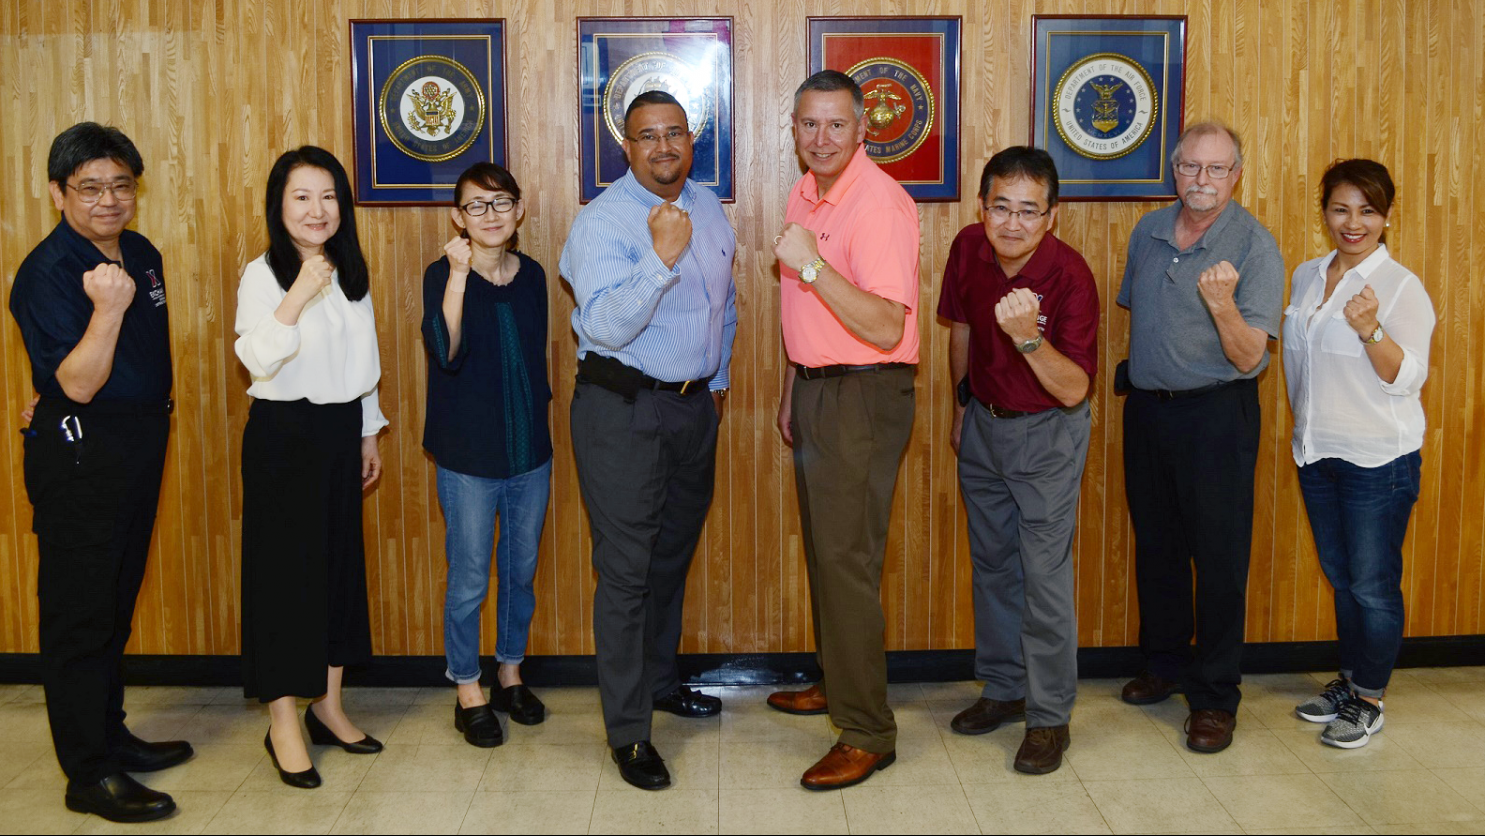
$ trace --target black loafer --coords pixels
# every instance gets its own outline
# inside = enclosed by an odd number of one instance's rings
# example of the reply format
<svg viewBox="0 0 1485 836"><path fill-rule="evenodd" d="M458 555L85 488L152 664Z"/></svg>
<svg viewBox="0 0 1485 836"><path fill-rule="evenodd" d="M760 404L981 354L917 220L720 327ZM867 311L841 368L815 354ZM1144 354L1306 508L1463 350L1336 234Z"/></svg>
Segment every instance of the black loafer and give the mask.
<svg viewBox="0 0 1485 836"><path fill-rule="evenodd" d="M322 782L316 768L312 765L305 771L291 773L283 769L277 760L275 751L272 743L271 732L265 733L264 744L273 764L283 783L292 787L304 789L311 789L319 787Z"/></svg>
<svg viewBox="0 0 1485 836"><path fill-rule="evenodd" d="M152 790L141 784L126 773L120 772L105 777L96 783L84 785L69 782L64 802L68 809L76 812L93 814L114 822L135 823L158 820L172 815L176 810L176 804L168 794Z"/></svg>
<svg viewBox="0 0 1485 836"><path fill-rule="evenodd" d="M508 714L511 720L522 725L537 725L545 720L545 705L523 683L491 691L491 706L497 711Z"/></svg>
<svg viewBox="0 0 1485 836"><path fill-rule="evenodd" d="M462 733L467 743L480 748L493 748L501 745L504 741L501 726L490 705L482 705L466 708L460 706L456 699L455 710L455 729Z"/></svg>
<svg viewBox="0 0 1485 836"><path fill-rule="evenodd" d="M612 753L613 760L618 766L622 778L631 785L644 790L659 790L669 787L671 783L670 775L661 757L646 739L627 746L613 748Z"/></svg>
<svg viewBox="0 0 1485 836"><path fill-rule="evenodd" d="M122 744L116 754L116 760L125 772L152 772L176 766L190 759L195 754L189 743L185 741L146 742L124 729Z"/></svg>
<svg viewBox="0 0 1485 836"><path fill-rule="evenodd" d="M336 746L351 754L374 754L383 750L383 743L367 735L357 742L346 742L341 740L313 713L312 704L305 711L305 724L312 744Z"/></svg>
<svg viewBox="0 0 1485 836"><path fill-rule="evenodd" d="M685 718L699 718L712 716L721 712L722 704L720 698L692 690L684 686L679 686L675 691L653 700L653 709L668 712Z"/></svg>

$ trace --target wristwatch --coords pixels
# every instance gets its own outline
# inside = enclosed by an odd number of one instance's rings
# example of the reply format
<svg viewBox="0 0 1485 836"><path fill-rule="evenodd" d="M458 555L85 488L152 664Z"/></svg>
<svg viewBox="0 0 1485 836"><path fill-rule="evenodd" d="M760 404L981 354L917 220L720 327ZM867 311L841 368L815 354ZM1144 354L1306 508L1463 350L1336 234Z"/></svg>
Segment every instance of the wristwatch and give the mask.
<svg viewBox="0 0 1485 836"><path fill-rule="evenodd" d="M1379 322L1376 328L1369 338L1361 338L1362 342L1367 345L1371 345L1379 343L1385 336L1384 330Z"/></svg>
<svg viewBox="0 0 1485 836"><path fill-rule="evenodd" d="M799 277L802 282L808 284L813 284L818 278L819 272L826 264L825 260L821 257L817 257L815 260L803 266L799 272Z"/></svg>
<svg viewBox="0 0 1485 836"><path fill-rule="evenodd" d="M1028 354L1034 352L1043 344L1044 338L1044 334L1038 334L1035 338L1027 341L1015 344L1017 351L1024 354Z"/></svg>

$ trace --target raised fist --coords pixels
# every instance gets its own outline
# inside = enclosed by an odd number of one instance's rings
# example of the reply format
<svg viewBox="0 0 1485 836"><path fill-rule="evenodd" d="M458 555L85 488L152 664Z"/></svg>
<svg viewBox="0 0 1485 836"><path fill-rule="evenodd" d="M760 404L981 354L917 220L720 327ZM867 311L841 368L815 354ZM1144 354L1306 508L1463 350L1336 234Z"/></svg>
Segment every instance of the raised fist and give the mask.
<svg viewBox="0 0 1485 836"><path fill-rule="evenodd" d="M105 263L85 273L82 278L85 293L92 302L95 310L106 314L121 315L132 303L136 293L136 284L121 266L111 263Z"/></svg>
<svg viewBox="0 0 1485 836"><path fill-rule="evenodd" d="M307 303L331 284L331 278L333 270L328 260L321 255L315 255L303 261L300 271L290 291L297 295Z"/></svg>
<svg viewBox="0 0 1485 836"><path fill-rule="evenodd" d="M458 274L468 274L471 268L472 250L469 240L461 236L457 236L444 245L444 250L450 262L451 273Z"/></svg>
<svg viewBox="0 0 1485 836"><path fill-rule="evenodd" d="M815 232L793 222L784 226L775 240L774 253L781 264L796 271L816 260L819 256Z"/></svg>
<svg viewBox="0 0 1485 836"><path fill-rule="evenodd" d="M654 250L663 263L669 268L673 268L688 244L692 233L692 224L689 214L669 202L664 202L652 208L648 215L648 224L652 237Z"/></svg>
<svg viewBox="0 0 1485 836"><path fill-rule="evenodd" d="M1198 281L1199 292L1209 308L1214 309L1227 307L1233 303L1236 286L1239 280L1239 274L1230 262L1224 260L1202 272Z"/></svg>
<svg viewBox="0 0 1485 836"><path fill-rule="evenodd" d="M1013 288L1003 299L996 303L994 310L996 320L1003 332L1018 344L1036 339L1040 332L1038 325L1039 301L1036 294L1026 288Z"/></svg>
<svg viewBox="0 0 1485 836"><path fill-rule="evenodd" d="M1345 305L1343 312L1348 324L1364 339L1369 339L1375 332L1379 324L1377 317L1379 302L1371 286L1366 284L1359 294L1354 295Z"/></svg>

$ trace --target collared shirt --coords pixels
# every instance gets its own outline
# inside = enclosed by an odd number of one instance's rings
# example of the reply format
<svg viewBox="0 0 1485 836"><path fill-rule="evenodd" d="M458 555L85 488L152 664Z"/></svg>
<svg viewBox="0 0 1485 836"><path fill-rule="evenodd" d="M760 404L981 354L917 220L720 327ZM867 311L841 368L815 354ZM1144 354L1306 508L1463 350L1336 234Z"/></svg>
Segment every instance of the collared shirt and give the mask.
<svg viewBox="0 0 1485 836"><path fill-rule="evenodd" d="M860 365L888 362L917 363L919 351L918 310L918 266L920 235L916 205L901 186L868 158L864 146L859 147L828 193L821 197L813 172L807 172L790 191L785 217L786 223L796 223L816 233L819 254L836 271L859 289L906 306L902 341L886 352L852 334L809 287L798 279L798 272L781 264L781 320L787 355L792 362L814 367L839 364Z"/></svg>
<svg viewBox="0 0 1485 836"><path fill-rule="evenodd" d="M951 321L970 325L969 379L971 392L982 402L1011 410L1035 413L1064 405L1045 390L1027 361L996 321L994 307L1014 288L1023 287L1036 294L1040 304L1038 329L1049 343L1093 378L1097 364L1097 332L1100 310L1095 280L1084 258L1074 249L1049 232L1017 275L1007 278L980 223L967 225L954 240L945 269L938 314Z"/></svg>
<svg viewBox="0 0 1485 836"><path fill-rule="evenodd" d="M1292 451L1296 464L1302 466L1327 458L1338 458L1361 467L1378 467L1422 447L1426 422L1419 392L1427 377L1430 340L1437 319L1430 299L1419 278L1391 258L1384 244L1364 260L1344 274L1328 299L1324 299L1327 271L1337 252L1300 264L1293 276L1290 306L1284 311L1283 356L1289 399L1294 416ZM1393 383L1384 382L1377 374L1358 335L1344 317L1345 304L1369 285L1379 301L1377 318L1386 333L1403 349L1403 360Z"/></svg>
<svg viewBox="0 0 1485 836"><path fill-rule="evenodd" d="M63 219L18 267L9 305L20 330L31 364L35 391L46 397L67 397L56 377L57 369L83 338L95 308L84 290L82 275L106 263L120 264L136 284L136 293L121 322L110 376L93 397L94 401L168 399L173 382L163 263L159 251L141 234L125 229L118 240L124 261L115 262L105 256L93 242L79 234Z"/></svg>
<svg viewBox="0 0 1485 836"><path fill-rule="evenodd" d="M377 389L380 377L380 361L370 292L357 302L350 301L340 286L337 270L332 275L332 282L304 307L295 326L284 325L273 314L287 293L278 283L263 254L245 267L238 291L235 351L253 379L247 394L256 399L283 401L307 400L317 404L347 403L359 399L362 411L362 436L372 436L389 423L380 409Z"/></svg>
<svg viewBox="0 0 1485 836"><path fill-rule="evenodd" d="M1257 377L1270 362L1265 351L1255 369L1241 373L1225 355L1215 323L1197 288L1200 273L1224 260L1232 264L1240 277L1233 298L1247 325L1263 329L1272 339L1279 336L1284 286L1284 264L1273 235L1235 201L1231 201L1214 223L1195 244L1183 250L1175 246L1175 224L1182 207L1179 202L1144 215L1131 233L1126 266L1117 302L1130 311L1130 375L1133 386L1143 389L1189 390L1221 382Z"/></svg>
<svg viewBox="0 0 1485 836"><path fill-rule="evenodd" d="M559 262L559 273L573 286L576 305L570 319L578 340L579 357L591 353L616 359L659 380L675 382L711 378L711 390L730 388L729 368L737 318L732 266L736 245L735 233L714 194L688 179L674 205L691 214L692 239L671 270L655 254L647 213L663 200L637 182L632 173L628 172L580 211L570 231Z"/></svg>

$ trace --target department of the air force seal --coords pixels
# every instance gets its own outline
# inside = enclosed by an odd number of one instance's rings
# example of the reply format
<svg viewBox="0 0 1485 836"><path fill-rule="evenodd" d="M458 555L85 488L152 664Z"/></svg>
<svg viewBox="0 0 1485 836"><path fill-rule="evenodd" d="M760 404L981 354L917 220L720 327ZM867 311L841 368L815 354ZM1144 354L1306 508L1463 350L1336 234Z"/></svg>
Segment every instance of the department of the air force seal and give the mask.
<svg viewBox="0 0 1485 836"><path fill-rule="evenodd" d="M845 72L861 87L865 100L865 117L867 124L865 143L867 154L877 163L891 163L907 157L927 139L935 119L934 94L926 78L910 65L892 58L879 57L860 62Z"/></svg>
<svg viewBox="0 0 1485 836"><path fill-rule="evenodd" d="M613 71L604 90L601 103L606 125L616 142L624 141L624 117L626 108L639 94L659 90L673 95L686 112L690 130L698 137L707 123L710 107L707 93L701 83L693 81L703 76L696 69L670 54L659 52L645 52L630 58Z"/></svg>
<svg viewBox="0 0 1485 836"><path fill-rule="evenodd" d="M1159 104L1154 82L1144 68L1131 58L1115 53L1100 53L1086 57L1069 68L1060 79L1053 95L1053 121L1060 136L1077 153L1088 158L1104 160L1121 157L1134 151L1149 137L1155 125Z"/></svg>
<svg viewBox="0 0 1485 836"><path fill-rule="evenodd" d="M411 157L427 162L441 162L451 159L470 147L481 132L486 118L486 104L483 92L472 73L459 63L441 56L423 55L404 62L389 75L380 92L377 110L383 130L396 147Z"/></svg>

